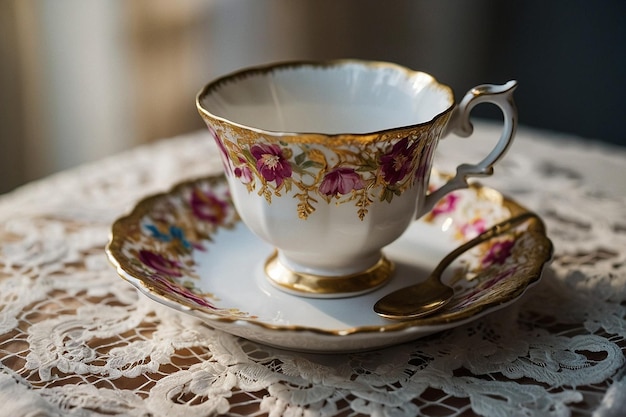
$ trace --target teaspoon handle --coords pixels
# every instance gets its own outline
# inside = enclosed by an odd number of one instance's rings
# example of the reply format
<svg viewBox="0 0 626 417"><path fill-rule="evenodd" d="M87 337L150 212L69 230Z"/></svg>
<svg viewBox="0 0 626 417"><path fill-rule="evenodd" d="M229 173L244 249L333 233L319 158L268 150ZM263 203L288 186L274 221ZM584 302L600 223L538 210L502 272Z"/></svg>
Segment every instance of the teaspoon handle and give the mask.
<svg viewBox="0 0 626 417"><path fill-rule="evenodd" d="M461 245L445 256L434 269L426 281L397 290L381 298L373 307L374 311L380 316L388 319L403 320L408 320L432 314L446 304L454 295L453 289L441 282L441 276L444 270L460 255L478 245L506 232L532 218L541 221L537 215L531 212L526 212L500 222Z"/></svg>
<svg viewBox="0 0 626 417"><path fill-rule="evenodd" d="M465 252L478 245L506 232L532 218L539 219L539 218L534 212L525 212L523 213L500 222L461 245L446 255L440 262L432 272L431 276L439 279L444 270L458 257Z"/></svg>

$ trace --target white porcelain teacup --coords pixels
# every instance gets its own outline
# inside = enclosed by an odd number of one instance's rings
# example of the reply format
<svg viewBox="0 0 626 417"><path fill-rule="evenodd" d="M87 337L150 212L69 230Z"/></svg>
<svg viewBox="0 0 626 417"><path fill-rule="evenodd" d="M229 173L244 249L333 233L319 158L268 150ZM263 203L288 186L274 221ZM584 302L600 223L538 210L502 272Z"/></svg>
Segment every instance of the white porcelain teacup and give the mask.
<svg viewBox="0 0 626 417"><path fill-rule="evenodd" d="M252 231L278 249L267 261L264 270L273 284L291 293L312 297L340 297L364 293L384 284L392 274L393 266L381 250L401 235L413 220L425 214L448 192L467 186L466 177L492 175L492 166L506 151L513 139L517 123L517 112L511 96L517 84L513 80L502 86L484 85L471 89L457 106L450 88L429 75L389 63L350 60L283 63L241 70L211 82L199 92L195 104L220 149L233 201L242 220ZM440 138L450 132L467 137L473 132L468 114L475 105L483 102L497 104L504 114L504 126L501 136L491 153L480 163L459 165L456 176L435 192L427 193L434 152Z"/></svg>

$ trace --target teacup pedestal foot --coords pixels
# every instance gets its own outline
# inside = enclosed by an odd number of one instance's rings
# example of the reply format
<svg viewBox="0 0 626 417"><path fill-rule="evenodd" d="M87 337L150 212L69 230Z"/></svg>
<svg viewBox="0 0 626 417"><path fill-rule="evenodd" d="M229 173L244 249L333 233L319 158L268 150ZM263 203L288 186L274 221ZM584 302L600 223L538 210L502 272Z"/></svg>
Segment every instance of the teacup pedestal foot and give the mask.
<svg viewBox="0 0 626 417"><path fill-rule="evenodd" d="M394 264L383 255L374 265L365 270L351 274L331 276L300 272L293 270L282 263L279 258L277 250L267 260L265 264L265 272L271 284L288 293L299 296L313 298L340 298L356 296L375 290L386 283L394 273Z"/></svg>

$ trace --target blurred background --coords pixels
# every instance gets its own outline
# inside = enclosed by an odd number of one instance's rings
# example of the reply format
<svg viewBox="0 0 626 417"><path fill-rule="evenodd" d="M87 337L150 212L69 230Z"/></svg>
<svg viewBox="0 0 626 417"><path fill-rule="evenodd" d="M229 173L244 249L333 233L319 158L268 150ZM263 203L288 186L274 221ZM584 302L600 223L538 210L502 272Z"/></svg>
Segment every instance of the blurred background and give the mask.
<svg viewBox="0 0 626 417"><path fill-rule="evenodd" d="M501 0L138 0L0 0L0 194L23 183L148 142L203 128L194 103L196 92L213 77L247 66L292 59L358 58L390 61L435 74L440 81L450 85L459 99L469 88L485 82L502 83L512 78L520 81L516 96L522 125L574 134L587 139L626 146L623 124L626 118L626 1L540 0L511 1ZM487 105L472 114L486 119L500 116Z"/></svg>

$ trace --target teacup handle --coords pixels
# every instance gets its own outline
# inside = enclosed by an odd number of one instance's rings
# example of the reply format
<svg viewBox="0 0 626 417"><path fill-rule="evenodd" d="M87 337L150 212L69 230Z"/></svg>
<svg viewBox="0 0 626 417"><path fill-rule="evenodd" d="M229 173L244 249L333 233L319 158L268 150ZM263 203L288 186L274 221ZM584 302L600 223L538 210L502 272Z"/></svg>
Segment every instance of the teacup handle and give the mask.
<svg viewBox="0 0 626 417"><path fill-rule="evenodd" d="M501 85L495 85L487 84L478 86L468 91L458 106L454 109L443 136L451 132L462 137L469 137L473 132L473 127L469 117L472 109L478 104L487 102L497 105L503 113L504 119L504 126L500 137L497 143L490 153L478 164L461 164L457 168L455 177L439 188L426 196L424 204L418 214L418 218L432 210L439 200L447 194L455 190L468 187L467 177L478 176L489 176L493 174L493 165L502 158L512 143L517 127L517 110L513 98L513 93L517 86L517 81L513 80Z"/></svg>

